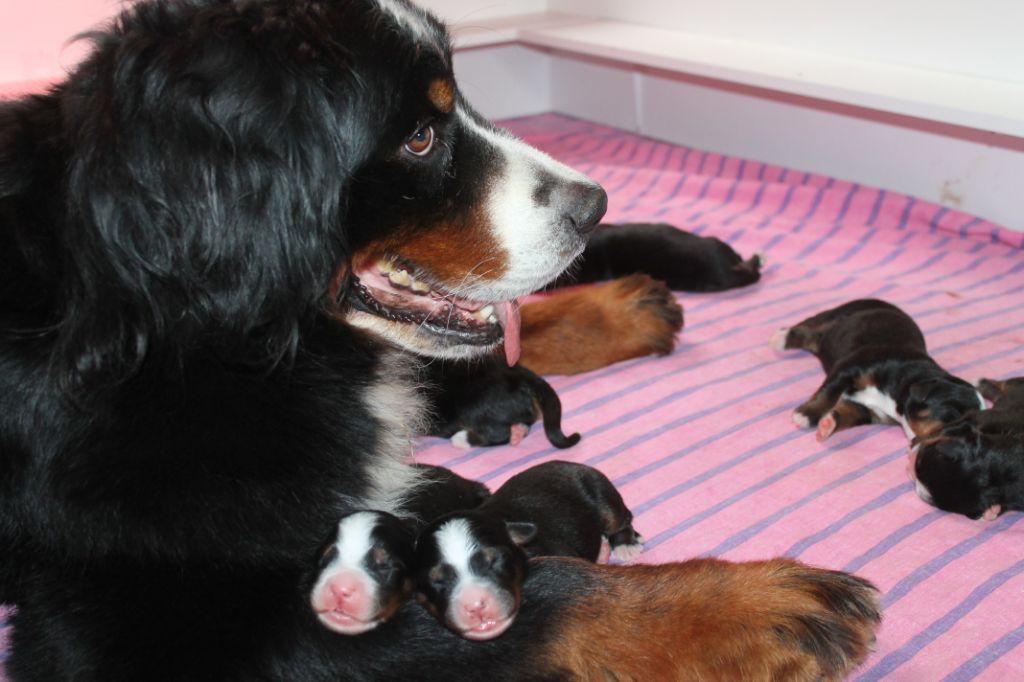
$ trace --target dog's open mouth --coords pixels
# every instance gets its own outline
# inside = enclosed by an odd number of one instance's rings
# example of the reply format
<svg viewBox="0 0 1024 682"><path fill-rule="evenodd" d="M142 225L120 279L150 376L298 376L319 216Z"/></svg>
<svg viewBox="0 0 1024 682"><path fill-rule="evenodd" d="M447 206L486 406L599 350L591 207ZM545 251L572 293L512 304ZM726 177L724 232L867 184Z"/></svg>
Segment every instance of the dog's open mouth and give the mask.
<svg viewBox="0 0 1024 682"><path fill-rule="evenodd" d="M428 277L411 266L384 259L380 259L355 271L350 300L352 308L398 323L415 325L418 331L436 336L449 345L493 346L504 340L506 359L510 366L517 362L520 352L519 333L520 321L518 304L515 300L497 301L475 300L459 297L430 282Z"/></svg>

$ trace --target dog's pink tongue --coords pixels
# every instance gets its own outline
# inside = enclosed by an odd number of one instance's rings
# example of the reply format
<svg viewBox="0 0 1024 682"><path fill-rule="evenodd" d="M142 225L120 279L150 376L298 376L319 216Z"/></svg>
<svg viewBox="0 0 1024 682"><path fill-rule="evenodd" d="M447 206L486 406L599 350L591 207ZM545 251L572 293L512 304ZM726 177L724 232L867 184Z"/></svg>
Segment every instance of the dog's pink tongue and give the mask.
<svg viewBox="0 0 1024 682"><path fill-rule="evenodd" d="M504 347L506 359L508 366L514 366L518 361L521 353L520 338L520 313L518 301L513 300L502 302L496 306L496 313L502 325L504 334Z"/></svg>

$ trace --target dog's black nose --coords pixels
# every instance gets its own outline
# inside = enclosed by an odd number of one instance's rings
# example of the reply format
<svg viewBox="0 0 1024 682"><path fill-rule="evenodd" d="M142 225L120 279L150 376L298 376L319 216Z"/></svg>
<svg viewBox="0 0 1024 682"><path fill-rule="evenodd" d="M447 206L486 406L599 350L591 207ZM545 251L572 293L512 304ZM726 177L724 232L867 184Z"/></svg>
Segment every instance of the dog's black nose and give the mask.
<svg viewBox="0 0 1024 682"><path fill-rule="evenodd" d="M580 234L588 236L592 233L607 210L607 194L601 186L593 183L575 183L570 190L571 201L567 216L569 220Z"/></svg>

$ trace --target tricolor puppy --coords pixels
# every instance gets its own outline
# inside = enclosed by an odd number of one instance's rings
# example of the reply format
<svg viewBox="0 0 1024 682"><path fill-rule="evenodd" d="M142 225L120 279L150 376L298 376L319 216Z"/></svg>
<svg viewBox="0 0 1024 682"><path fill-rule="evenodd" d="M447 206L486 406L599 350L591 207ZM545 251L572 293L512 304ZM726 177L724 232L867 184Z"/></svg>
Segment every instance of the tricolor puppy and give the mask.
<svg viewBox="0 0 1024 682"><path fill-rule="evenodd" d="M862 298L815 315L792 327L778 330L771 341L776 350L803 349L818 357L827 375L821 387L793 413L793 422L802 427L817 427L817 439L822 442L837 431L868 423L900 424L909 438L925 438L971 410L984 409L984 400L970 384L948 373L928 355L923 334L914 321L896 306L880 300Z"/></svg>
<svg viewBox="0 0 1024 682"><path fill-rule="evenodd" d="M413 593L412 563L414 555L414 537L411 529L393 515L378 511L356 511L339 520L336 532L321 554L318 576L311 594L311 603L321 623L332 631L346 635L357 635L373 629L391 617Z"/></svg>
<svg viewBox="0 0 1024 682"><path fill-rule="evenodd" d="M673 291L714 292L751 285L759 281L764 258L760 252L745 260L728 244L715 237L705 237L690 233L668 224L631 223L622 225L600 224L576 264L556 281L556 285L569 285L608 280L639 273L663 282Z"/></svg>
<svg viewBox="0 0 1024 682"><path fill-rule="evenodd" d="M437 520L424 529L417 540L415 561L417 598L439 621L464 638L474 640L488 640L499 636L512 624L519 608L522 596L522 586L527 574L527 556L520 547L537 531L531 524L508 523L497 517L478 511L465 511Z"/></svg>
<svg viewBox="0 0 1024 682"><path fill-rule="evenodd" d="M435 417L429 427L429 435L450 438L453 444L460 447L476 447L508 444L517 445L529 432L531 425L542 417L546 436L551 444L559 448L569 448L580 441L578 432L566 437L561 428L561 403L556 392L543 378L519 364L509 367L503 359L489 357L479 362L434 362L424 370L431 387L427 389Z"/></svg>
<svg viewBox="0 0 1024 682"><path fill-rule="evenodd" d="M417 585L423 604L444 624L466 638L483 640L497 637L511 625L518 610L527 569L527 557L566 556L598 561L602 556L603 541L607 539L612 555L624 560L635 558L641 550L643 539L632 526L632 515L611 482L596 469L578 464L555 461L536 466L513 477L474 511L456 513L438 520L421 533L416 544Z"/></svg>
<svg viewBox="0 0 1024 682"><path fill-rule="evenodd" d="M970 518L992 520L1007 511L1024 511L1024 377L1001 381L983 379L978 383L982 395L995 403L990 410L971 412L930 437L921 440L916 450L912 450L908 471L915 483L918 494L925 501L943 510L962 514Z"/></svg>

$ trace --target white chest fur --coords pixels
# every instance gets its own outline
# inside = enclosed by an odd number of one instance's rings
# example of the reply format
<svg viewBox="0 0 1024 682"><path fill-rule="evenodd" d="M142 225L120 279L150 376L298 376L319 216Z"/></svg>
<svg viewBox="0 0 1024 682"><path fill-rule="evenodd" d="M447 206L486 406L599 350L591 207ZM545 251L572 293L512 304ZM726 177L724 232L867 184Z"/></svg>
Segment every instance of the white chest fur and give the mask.
<svg viewBox="0 0 1024 682"><path fill-rule="evenodd" d="M364 396L370 411L378 425L376 446L373 453L366 458L367 472L371 485L362 504L364 508L395 512L422 481L416 469L409 466L415 437L421 432L427 408L414 380L414 361L406 354L396 353L383 359L374 381L366 390Z"/></svg>
<svg viewBox="0 0 1024 682"><path fill-rule="evenodd" d="M887 419L901 425L907 437L913 439L915 435L904 416L899 413L894 399L874 386L869 386L868 388L844 395L845 399L862 405L870 410L880 418Z"/></svg>

